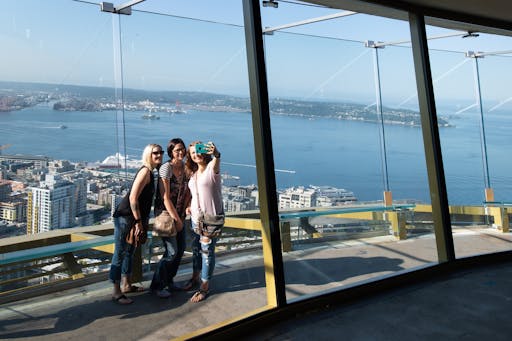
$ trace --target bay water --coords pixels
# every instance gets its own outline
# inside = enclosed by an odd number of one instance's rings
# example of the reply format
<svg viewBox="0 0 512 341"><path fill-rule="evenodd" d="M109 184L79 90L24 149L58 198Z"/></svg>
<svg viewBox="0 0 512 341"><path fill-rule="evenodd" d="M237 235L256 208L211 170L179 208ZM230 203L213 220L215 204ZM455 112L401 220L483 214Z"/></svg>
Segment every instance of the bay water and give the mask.
<svg viewBox="0 0 512 341"><path fill-rule="evenodd" d="M124 145L130 158L139 159L145 144L158 142L165 149L169 138L180 137L187 143L197 140L213 141L222 153L222 172L240 177L240 185L257 184L252 124L250 113L190 111L186 114L155 113L161 118L157 120L142 119L143 112L126 111L123 116L113 111L93 112L70 112L54 111L50 106L41 105L18 111L0 113L0 145L11 145L1 151L5 154L20 154L41 155L72 161L100 161L117 152L124 154ZM277 187L281 189L294 186L327 185L350 190L362 201L381 200L383 190L390 189L394 199L407 199L430 202L424 150L421 128L396 125L384 125L386 154L381 144L379 124L331 119L272 115L271 120ZM453 115L448 119L455 127L440 129L445 174L450 204L482 204L486 183L482 155L479 114L465 113L460 115ZM512 116L505 112L485 113L485 124L489 181L498 201L512 201L512 179L509 147L512 140Z"/></svg>

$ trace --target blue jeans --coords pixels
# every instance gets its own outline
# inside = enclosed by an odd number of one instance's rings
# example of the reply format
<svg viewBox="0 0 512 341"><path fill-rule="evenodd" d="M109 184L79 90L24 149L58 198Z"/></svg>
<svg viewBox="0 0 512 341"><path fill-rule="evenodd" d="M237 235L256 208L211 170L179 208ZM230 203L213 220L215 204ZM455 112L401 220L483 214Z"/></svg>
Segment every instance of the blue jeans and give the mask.
<svg viewBox="0 0 512 341"><path fill-rule="evenodd" d="M177 250L173 262L169 265L168 272L170 280L169 284L172 285L173 283L173 279L176 275L184 253L186 246L186 233L185 220L183 220L183 229L176 234Z"/></svg>
<svg viewBox="0 0 512 341"><path fill-rule="evenodd" d="M131 275L133 263L133 257L135 249L133 245L126 243L126 237L130 229L128 217L116 217L113 219L114 223L114 230L115 248L111 263L111 266L109 274L109 279L114 283L119 283L122 275L130 276Z"/></svg>
<svg viewBox="0 0 512 341"><path fill-rule="evenodd" d="M176 261L175 257L177 253L177 242L176 237L162 237L162 242L165 250L157 266L150 286L151 290L162 290L170 284L172 280L171 273L170 274L171 267Z"/></svg>
<svg viewBox="0 0 512 341"><path fill-rule="evenodd" d="M194 232L194 238L192 242L193 271L194 273L201 272L201 279L203 282L211 280L215 266L215 247L217 238L210 238L210 243L207 244L200 241L201 237L200 235ZM192 222L192 230L198 225L194 222Z"/></svg>

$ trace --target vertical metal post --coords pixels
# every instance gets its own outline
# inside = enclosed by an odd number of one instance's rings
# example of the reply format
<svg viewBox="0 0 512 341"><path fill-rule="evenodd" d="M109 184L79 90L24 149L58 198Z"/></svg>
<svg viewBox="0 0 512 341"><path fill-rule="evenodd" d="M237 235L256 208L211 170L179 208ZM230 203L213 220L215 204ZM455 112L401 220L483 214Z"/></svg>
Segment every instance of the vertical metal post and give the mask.
<svg viewBox="0 0 512 341"><path fill-rule="evenodd" d="M492 201L495 199L489 200L487 193L491 188L489 171L488 162L487 150L485 129L483 111L479 73L478 58L483 58L476 53L470 51L466 53L466 56L474 59L474 70L475 92L477 103L479 109L480 119L480 136L482 155L482 162L484 181L484 185L486 189L486 201Z"/></svg>
<svg viewBox="0 0 512 341"><path fill-rule="evenodd" d="M455 259L455 255L446 187L442 156L432 78L428 50L425 28L424 16L418 13L409 12L409 19L413 57L414 62L419 104L427 170L428 175L432 209L438 256L439 262L448 262Z"/></svg>
<svg viewBox="0 0 512 341"><path fill-rule="evenodd" d="M378 50L379 48L383 48L383 46L379 46L372 41L367 41L364 46L368 47L373 48L374 52L374 74L376 97L376 110L380 125L379 133L380 141L381 154L382 170L384 193L384 202L385 206L392 206L392 197L389 184L387 157L386 141L385 136L385 130L382 106L382 100L380 74L380 70Z"/></svg>
<svg viewBox="0 0 512 341"><path fill-rule="evenodd" d="M384 190L389 192L389 180L388 175L387 156L385 134L384 120L383 116L382 103L381 87L379 63L378 48L374 46L374 73L376 93L376 108L380 123L380 138L381 152L382 166L383 176Z"/></svg>
<svg viewBox="0 0 512 341"><path fill-rule="evenodd" d="M243 0L244 23L251 103L252 118L260 207L260 217L262 225L262 233L267 291L267 301L270 306L282 306L286 304L285 283L281 244L276 184L274 169L274 165L267 83L261 19L259 1L255 0Z"/></svg>

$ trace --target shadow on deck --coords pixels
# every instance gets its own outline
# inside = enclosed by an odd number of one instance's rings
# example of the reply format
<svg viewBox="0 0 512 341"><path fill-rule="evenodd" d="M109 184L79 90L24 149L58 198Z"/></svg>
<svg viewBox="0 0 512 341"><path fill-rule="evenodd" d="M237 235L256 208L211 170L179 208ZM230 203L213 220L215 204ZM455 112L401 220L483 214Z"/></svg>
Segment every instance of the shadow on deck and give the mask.
<svg viewBox="0 0 512 341"><path fill-rule="evenodd" d="M0 339L24 339L53 340L74 339L115 340L168 340L264 308L267 303L263 260L260 250L219 257L212 284L211 295L203 302L195 304L188 302L193 292L174 292L170 299L161 299L146 292L132 295L135 304L121 307L110 300L111 286L107 280L90 285L0 306ZM246 336L255 339L331 339L337 335L351 335L348 339L388 339L413 336L425 339L437 336L462 337L466 335L471 339L487 335L482 319L492 319L503 322L501 330L488 330L498 340L503 333L506 316L499 315L501 310L490 305L499 302L512 308L512 263L493 272L488 279L485 272L478 274L478 285L471 287L471 278L465 275L463 280L455 278L431 284L427 283L418 285L423 289L401 288L402 292L389 293L358 303L339 307L335 312L320 312L256 331L247 332ZM285 272L287 297L288 301L396 273L435 263L437 259L435 241L431 235L396 242L392 237L382 237L353 241L336 241L303 246L285 255ZM457 258L481 253L510 250L512 236L487 229L460 229L454 233ZM461 316L445 316L445 319L459 319L479 306L482 310L479 329L468 334L454 333L458 329L439 321L440 317L434 302L449 315L457 308ZM185 281L190 275L190 264L180 268L177 281ZM472 313L473 318L466 318L465 324L476 323L476 313ZM148 288L151 274L146 273L143 285ZM454 299L458 307L449 307L450 299ZM478 290L480 295L473 295L469 290ZM415 323L416 330L409 323Z"/></svg>

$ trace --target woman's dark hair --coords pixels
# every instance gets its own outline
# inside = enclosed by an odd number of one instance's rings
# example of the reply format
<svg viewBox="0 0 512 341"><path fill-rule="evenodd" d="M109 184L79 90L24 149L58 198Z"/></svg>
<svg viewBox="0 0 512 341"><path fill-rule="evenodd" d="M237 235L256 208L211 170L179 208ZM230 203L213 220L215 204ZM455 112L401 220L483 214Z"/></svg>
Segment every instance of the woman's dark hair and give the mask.
<svg viewBox="0 0 512 341"><path fill-rule="evenodd" d="M173 159L173 149L174 149L176 145L182 144L185 149L186 147L186 146L184 142L181 138L174 138L170 140L169 141L167 147L167 153L171 160Z"/></svg>

